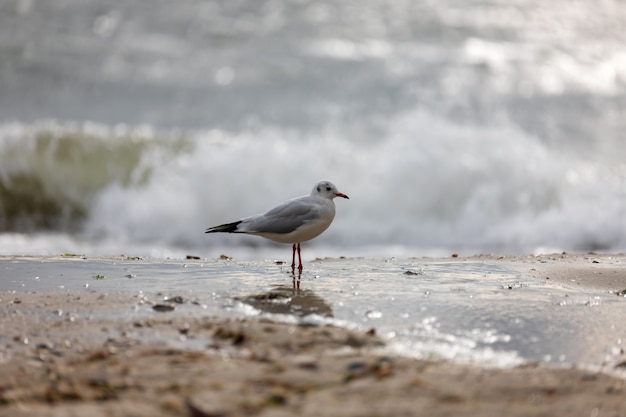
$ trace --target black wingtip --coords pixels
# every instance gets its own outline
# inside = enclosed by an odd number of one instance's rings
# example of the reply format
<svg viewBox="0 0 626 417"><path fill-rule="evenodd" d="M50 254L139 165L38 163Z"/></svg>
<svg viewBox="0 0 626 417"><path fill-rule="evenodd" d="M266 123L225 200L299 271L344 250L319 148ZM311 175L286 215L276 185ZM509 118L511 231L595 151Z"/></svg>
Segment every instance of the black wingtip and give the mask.
<svg viewBox="0 0 626 417"><path fill-rule="evenodd" d="M238 225L241 223L241 220L235 222L224 224L206 229L205 233L216 233L220 232L227 233L236 233Z"/></svg>

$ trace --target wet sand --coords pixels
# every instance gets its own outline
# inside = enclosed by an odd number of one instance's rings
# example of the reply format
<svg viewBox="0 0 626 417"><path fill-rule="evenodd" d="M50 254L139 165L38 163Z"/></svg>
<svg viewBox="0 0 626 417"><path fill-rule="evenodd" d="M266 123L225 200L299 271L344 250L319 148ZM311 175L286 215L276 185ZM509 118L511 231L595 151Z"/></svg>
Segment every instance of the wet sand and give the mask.
<svg viewBox="0 0 626 417"><path fill-rule="evenodd" d="M563 283L603 289L616 292L626 289L626 254L603 255L595 254L574 255L563 253L556 254L533 256L502 256L482 255L474 256L467 259L477 259L496 262L511 269L531 277L543 280L552 280Z"/></svg>
<svg viewBox="0 0 626 417"><path fill-rule="evenodd" d="M0 292L0 416L323 416L429 415L434 416L626 416L626 378L599 371L570 367L563 369L531 363L514 369L489 369L443 361L419 360L391 355L375 331L359 332L328 326L313 326L273 322L266 319L186 315L170 311L194 300L172 299L165 301L157 295L87 290L83 291ZM616 294L626 289L626 255L552 255L506 257L476 256L468 260L485 259L539 280L552 280L605 289ZM469 259L454 258L454 262L464 262Z"/></svg>

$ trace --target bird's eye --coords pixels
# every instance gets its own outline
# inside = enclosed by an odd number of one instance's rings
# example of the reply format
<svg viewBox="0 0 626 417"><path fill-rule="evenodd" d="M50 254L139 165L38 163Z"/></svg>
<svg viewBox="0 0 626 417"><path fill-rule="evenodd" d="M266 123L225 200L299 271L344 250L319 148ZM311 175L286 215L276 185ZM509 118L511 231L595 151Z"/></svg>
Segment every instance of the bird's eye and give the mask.
<svg viewBox="0 0 626 417"><path fill-rule="evenodd" d="M326 191L331 191L331 187L330 186L326 186Z"/></svg>

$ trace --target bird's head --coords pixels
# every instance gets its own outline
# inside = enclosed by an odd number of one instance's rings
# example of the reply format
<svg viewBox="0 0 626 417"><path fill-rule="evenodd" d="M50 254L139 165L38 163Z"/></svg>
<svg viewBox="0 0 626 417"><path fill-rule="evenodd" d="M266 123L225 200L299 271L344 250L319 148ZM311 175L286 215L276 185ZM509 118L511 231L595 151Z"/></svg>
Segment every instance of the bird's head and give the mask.
<svg viewBox="0 0 626 417"><path fill-rule="evenodd" d="M336 197L340 197L348 199L350 198L346 194L339 192L337 188L332 182L323 180L317 183L313 189L311 195L316 195L333 200Z"/></svg>

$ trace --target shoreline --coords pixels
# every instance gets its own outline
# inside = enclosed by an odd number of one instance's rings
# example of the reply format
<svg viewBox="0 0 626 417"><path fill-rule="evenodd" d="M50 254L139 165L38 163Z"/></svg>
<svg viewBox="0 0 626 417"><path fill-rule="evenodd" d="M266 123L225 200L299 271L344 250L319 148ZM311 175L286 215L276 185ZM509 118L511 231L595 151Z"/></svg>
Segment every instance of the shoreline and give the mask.
<svg viewBox="0 0 626 417"><path fill-rule="evenodd" d="M81 291L0 291L0 416L251 416L326 415L335 416L414 415L417 409L434 416L492 416L597 415L626 416L626 377L575 366L562 367L533 363L506 369L481 367L440 360L422 360L390 354L375 331L359 332L326 325L315 326L272 321L264 318L213 317L209 315L187 315L183 310L169 313L166 306L178 301L164 302L154 294L88 289ZM615 293L626 288L626 255L556 255L506 257L487 255L430 259L439 262L490 262L535 279L598 288ZM68 257L36 258L32 260L65 259L69 262L82 261ZM0 257L1 262L25 257ZM153 307L164 304L162 312Z"/></svg>
<svg viewBox="0 0 626 417"><path fill-rule="evenodd" d="M626 253L604 254L591 253L579 254L562 253L534 255L504 255L482 254L459 256L455 254L445 257L408 257L404 259L421 260L439 262L460 263L473 261L488 262L503 266L522 275L541 280L546 279L565 284L574 284L592 288L620 291L626 289ZM210 261L219 259L226 260L233 259L227 255L221 255L215 258L206 258L189 255L185 258L146 258L122 255L118 256L89 256L77 254L60 255L41 256L31 255L0 255L0 262L15 260L44 261L120 261L145 260L155 263L159 262ZM309 263L332 262L338 260L352 260L367 259L371 257L342 257L336 258L329 257L312 259ZM285 261L262 260L280 265Z"/></svg>

